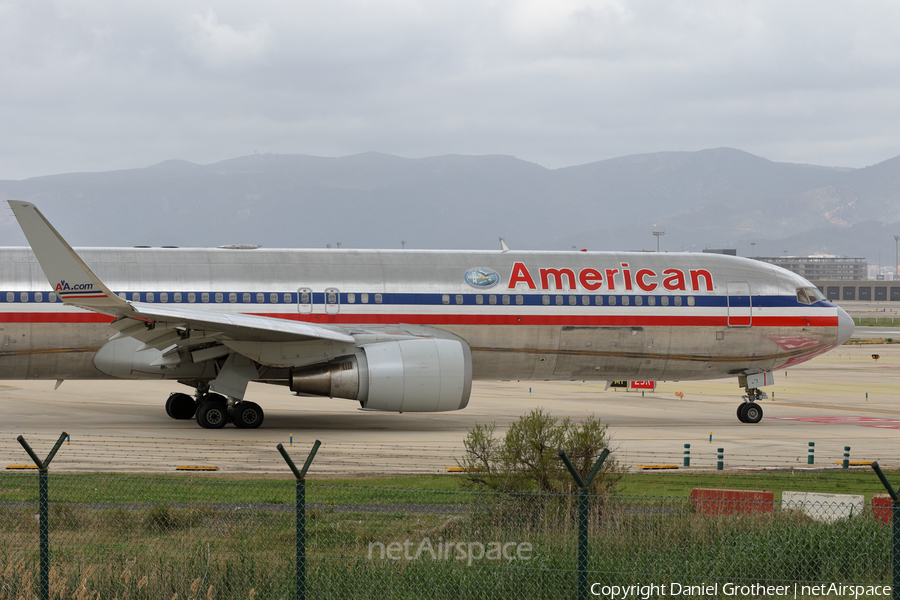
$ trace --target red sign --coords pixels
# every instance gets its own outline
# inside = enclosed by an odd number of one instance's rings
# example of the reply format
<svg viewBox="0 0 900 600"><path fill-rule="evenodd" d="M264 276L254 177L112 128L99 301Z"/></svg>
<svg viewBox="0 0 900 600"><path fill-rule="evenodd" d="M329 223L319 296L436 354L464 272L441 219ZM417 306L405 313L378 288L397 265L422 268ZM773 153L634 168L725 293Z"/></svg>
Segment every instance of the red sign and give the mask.
<svg viewBox="0 0 900 600"><path fill-rule="evenodd" d="M655 381L631 381L630 385L632 389L647 389L651 390L655 389Z"/></svg>

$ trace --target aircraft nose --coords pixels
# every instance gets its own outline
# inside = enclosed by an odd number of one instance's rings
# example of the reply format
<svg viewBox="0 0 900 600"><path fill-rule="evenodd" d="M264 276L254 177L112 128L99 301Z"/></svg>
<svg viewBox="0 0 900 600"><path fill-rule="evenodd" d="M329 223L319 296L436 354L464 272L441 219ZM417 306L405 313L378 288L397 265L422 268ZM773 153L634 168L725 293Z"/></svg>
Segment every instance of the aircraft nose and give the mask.
<svg viewBox="0 0 900 600"><path fill-rule="evenodd" d="M855 325L852 318L848 313L839 307L837 308L838 314L838 345L840 345L847 341L852 335L855 329Z"/></svg>

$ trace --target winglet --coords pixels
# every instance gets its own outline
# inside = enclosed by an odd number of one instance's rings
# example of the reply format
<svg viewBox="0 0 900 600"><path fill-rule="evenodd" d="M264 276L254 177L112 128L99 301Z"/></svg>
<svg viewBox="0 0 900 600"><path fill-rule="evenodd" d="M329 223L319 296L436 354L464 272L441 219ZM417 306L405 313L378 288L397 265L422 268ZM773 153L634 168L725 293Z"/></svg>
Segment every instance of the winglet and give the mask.
<svg viewBox="0 0 900 600"><path fill-rule="evenodd" d="M52 288L64 303L111 315L120 314L127 303L109 290L82 260L59 233L33 204L19 201L7 200Z"/></svg>

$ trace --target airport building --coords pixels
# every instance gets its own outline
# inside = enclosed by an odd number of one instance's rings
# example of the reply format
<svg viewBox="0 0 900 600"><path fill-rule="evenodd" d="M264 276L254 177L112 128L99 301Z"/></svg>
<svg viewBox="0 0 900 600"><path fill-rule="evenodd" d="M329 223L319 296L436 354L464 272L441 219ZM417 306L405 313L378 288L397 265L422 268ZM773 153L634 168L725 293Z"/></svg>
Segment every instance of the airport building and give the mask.
<svg viewBox="0 0 900 600"><path fill-rule="evenodd" d="M855 281L827 280L829 281L817 281L813 282L816 286L829 300L838 301L900 301L900 281L875 281L871 280Z"/></svg>
<svg viewBox="0 0 900 600"><path fill-rule="evenodd" d="M803 277L812 282L827 281L862 281L867 279L868 264L865 258L859 258L828 256L805 256L751 257L752 259L776 265L791 271Z"/></svg>

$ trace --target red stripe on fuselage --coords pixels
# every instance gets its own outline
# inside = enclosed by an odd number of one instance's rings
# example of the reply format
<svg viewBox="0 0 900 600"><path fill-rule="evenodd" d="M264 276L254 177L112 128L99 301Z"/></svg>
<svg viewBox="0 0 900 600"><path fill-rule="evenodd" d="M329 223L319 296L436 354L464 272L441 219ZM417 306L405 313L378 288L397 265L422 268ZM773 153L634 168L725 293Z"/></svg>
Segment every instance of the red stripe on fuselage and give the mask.
<svg viewBox="0 0 900 600"><path fill-rule="evenodd" d="M582 326L613 327L620 326L673 327L727 327L727 316L609 315L450 315L428 314L335 314L245 313L272 318L317 323L340 324L395 324L402 323L432 325L485 325ZM105 315L93 313L58 313L24 312L6 313L0 312L0 322L19 323L110 323L113 319ZM754 316L751 323L755 327L837 327L839 318L835 316Z"/></svg>
<svg viewBox="0 0 900 600"><path fill-rule="evenodd" d="M115 318L100 314L87 312L83 313L54 313L32 312L14 312L10 313L0 312L0 322L13 323L111 323Z"/></svg>

